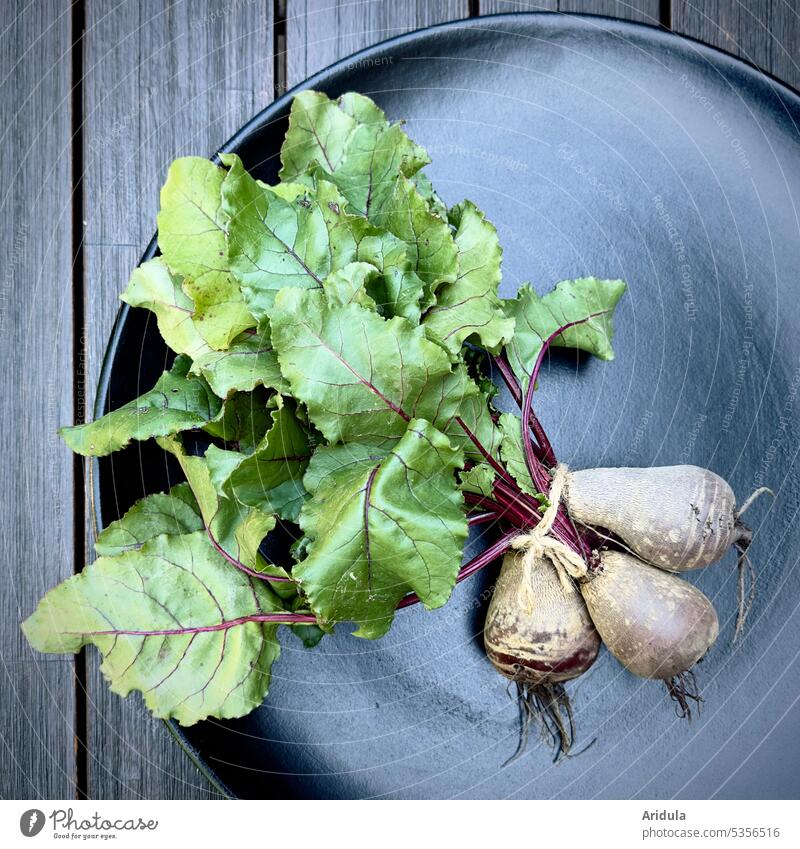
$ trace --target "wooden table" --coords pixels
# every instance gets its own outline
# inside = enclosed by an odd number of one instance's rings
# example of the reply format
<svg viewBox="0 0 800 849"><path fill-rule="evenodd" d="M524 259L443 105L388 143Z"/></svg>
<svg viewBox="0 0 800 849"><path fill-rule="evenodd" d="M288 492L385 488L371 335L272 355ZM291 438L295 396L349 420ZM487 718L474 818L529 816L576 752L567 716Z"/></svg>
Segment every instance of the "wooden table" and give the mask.
<svg viewBox="0 0 800 849"><path fill-rule="evenodd" d="M794 60L800 41L799 0L552 0L541 2L479 0L121 0L12 0L5 4L0 49L2 150L5 156L0 299L2 487L0 538L7 578L0 602L0 631L3 677L0 686L0 733L3 744L0 795L5 798L212 798L218 795L136 696L124 701L106 691L95 652L76 659L34 655L17 627L46 589L81 568L91 557L91 532L83 466L55 436L56 427L91 415L95 383L121 290L154 229L159 187L171 159L182 154L210 154L245 121L290 87L339 58L394 35L447 20L499 12L536 11L601 13L669 28L728 50L799 88L800 69Z"/></svg>

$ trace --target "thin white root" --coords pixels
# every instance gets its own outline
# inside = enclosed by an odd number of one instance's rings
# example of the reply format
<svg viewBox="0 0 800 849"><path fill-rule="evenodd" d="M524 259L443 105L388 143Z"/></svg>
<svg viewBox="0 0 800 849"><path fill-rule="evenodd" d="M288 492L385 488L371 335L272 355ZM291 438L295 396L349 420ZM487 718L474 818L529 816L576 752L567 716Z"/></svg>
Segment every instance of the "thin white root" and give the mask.
<svg viewBox="0 0 800 849"><path fill-rule="evenodd" d="M738 567L737 600L738 609L735 629L731 644L736 643L743 632L746 620L754 602L756 591L756 574L747 552L750 541L741 540L736 543L738 554Z"/></svg>
<svg viewBox="0 0 800 849"><path fill-rule="evenodd" d="M768 493L774 498L776 493L767 486L763 486L756 489L743 503L737 510L735 514L737 518L744 514L747 509L762 495Z"/></svg>

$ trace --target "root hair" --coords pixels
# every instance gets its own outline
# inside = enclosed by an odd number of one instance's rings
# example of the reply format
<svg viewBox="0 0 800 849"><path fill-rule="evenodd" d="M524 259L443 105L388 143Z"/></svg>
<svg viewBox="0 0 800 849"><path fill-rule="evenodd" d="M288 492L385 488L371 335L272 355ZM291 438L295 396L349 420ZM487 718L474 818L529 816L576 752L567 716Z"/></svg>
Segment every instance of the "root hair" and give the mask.
<svg viewBox="0 0 800 849"><path fill-rule="evenodd" d="M756 573L748 554L748 550L753 538L752 530L739 518L762 494L769 494L774 497L774 492L765 485L756 489L742 504L737 510L735 526L737 533L735 545L738 554L737 565L738 572L737 591L737 618L732 643L735 644L743 633L745 622L754 602L756 590Z"/></svg>
<svg viewBox="0 0 800 849"><path fill-rule="evenodd" d="M535 725L546 744L553 749L555 763L564 757L569 757L575 738L574 716L570 699L562 683L549 683L534 685L522 680L521 669L509 685L509 695L516 699L519 711L519 738L516 750L503 765L505 767L517 760L526 750L529 741L531 725ZM589 748L593 741L578 753L579 754ZM516 692L510 691L513 686Z"/></svg>
<svg viewBox="0 0 800 849"><path fill-rule="evenodd" d="M692 708L689 702L694 702L699 713L699 707L703 700L699 693L696 678L693 671L689 670L680 673L664 682L671 698L676 704L675 710L678 717L690 721L692 717Z"/></svg>
<svg viewBox="0 0 800 849"><path fill-rule="evenodd" d="M743 632L746 620L754 602L756 591L756 573L748 554L748 550L752 540L752 532L749 527L737 519L736 525L738 533L738 537L736 541L738 578L737 583L737 615L732 644L736 643Z"/></svg>

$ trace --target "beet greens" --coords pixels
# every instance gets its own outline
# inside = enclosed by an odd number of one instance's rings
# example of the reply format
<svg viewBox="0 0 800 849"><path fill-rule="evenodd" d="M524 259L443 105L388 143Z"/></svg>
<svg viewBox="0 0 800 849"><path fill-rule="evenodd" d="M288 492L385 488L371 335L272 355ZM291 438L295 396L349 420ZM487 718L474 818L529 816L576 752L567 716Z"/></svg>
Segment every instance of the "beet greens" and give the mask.
<svg viewBox="0 0 800 849"><path fill-rule="evenodd" d="M249 173L237 155L221 154L219 164L191 156L174 161L162 190L158 226L160 256L136 268L121 299L155 314L160 333L177 358L150 392L91 423L60 430L69 447L83 456L104 456L136 440L154 439L177 459L187 480L166 493L147 495L97 537L97 561L47 594L22 627L33 647L45 652L74 652L91 643L103 654L102 672L119 695L140 689L152 713L188 725L208 717L240 717L260 704L268 692L271 665L279 657L278 626L289 625L310 646L340 623L354 623L357 636L378 638L390 628L397 609L419 602L431 609L446 604L455 584L504 555L517 537L541 522L557 457L531 404L540 368L549 346L568 346L611 359L612 313L626 286L621 281L586 278L562 282L542 297L526 284L510 301L499 297L502 253L495 228L470 200L447 208L423 173L429 157L367 97L350 93L334 101L310 90L295 97L281 156L280 183L270 187ZM578 528L559 502L550 534L589 563L599 540L591 529ZM298 528L291 569L269 562L261 544L280 522ZM469 525L494 525L496 538L480 555L461 565ZM522 416L499 412L491 376L504 381Z"/></svg>

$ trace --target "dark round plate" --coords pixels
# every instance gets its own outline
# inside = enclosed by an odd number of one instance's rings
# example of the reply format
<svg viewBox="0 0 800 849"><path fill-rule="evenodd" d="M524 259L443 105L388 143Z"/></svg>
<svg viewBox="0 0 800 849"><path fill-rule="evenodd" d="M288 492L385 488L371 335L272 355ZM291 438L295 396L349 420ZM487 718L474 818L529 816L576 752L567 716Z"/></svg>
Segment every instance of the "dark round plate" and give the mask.
<svg viewBox="0 0 800 849"><path fill-rule="evenodd" d="M478 598L492 570L462 584L443 610L404 610L389 635L375 643L352 638L345 625L311 652L286 633L268 701L238 722L205 722L179 732L220 782L242 797L750 797L797 798L800 791L800 664L797 659L800 630L797 514L800 492L794 466L798 446L800 370L799 98L780 84L722 53L658 30L599 18L522 14L465 21L403 36L342 61L304 84L336 95L352 89L373 97L392 118L406 118L411 135L432 154L428 173L448 204L469 196L498 227L504 250L504 295L529 279L542 291L560 279L590 274L627 279L630 288L618 311L615 362L553 356L538 395L539 412L563 459L575 466L695 463L726 476L741 499L763 481L778 493L751 509L758 594L745 638L731 647L736 579L733 556L691 578L715 600L724 631L697 673L706 702L691 725L677 718L661 684L635 679L606 654L572 687L580 741L597 740L587 752L554 766L547 748L533 741L524 757L503 768L517 741L516 708L483 654L480 635L485 612ZM163 344L145 312L123 309L110 344L100 391L100 410L120 405L152 385L166 358ZM143 444L99 463L98 502L102 522L113 519L144 493L167 488L178 477L157 447ZM275 180L291 93L260 114L228 143L263 180Z"/></svg>

